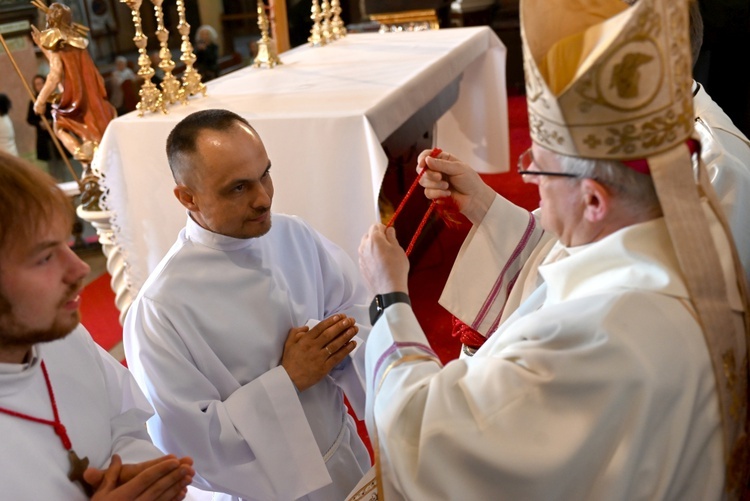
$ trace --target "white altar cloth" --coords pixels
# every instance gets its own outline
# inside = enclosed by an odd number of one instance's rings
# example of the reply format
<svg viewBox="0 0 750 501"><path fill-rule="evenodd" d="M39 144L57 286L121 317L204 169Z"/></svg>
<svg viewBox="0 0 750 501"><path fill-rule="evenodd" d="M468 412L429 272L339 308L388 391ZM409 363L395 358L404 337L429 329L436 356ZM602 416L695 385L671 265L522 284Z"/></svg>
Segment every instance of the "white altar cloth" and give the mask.
<svg viewBox="0 0 750 501"><path fill-rule="evenodd" d="M441 92L457 81L458 97L437 122L436 146L459 156L481 172L507 171L509 158L505 69L505 48L491 29L482 27L384 34L354 34L320 48L300 47L280 55L284 64L273 69L245 68L207 83L207 97L192 97L186 106L172 105L168 114L154 113L139 118L135 112L115 119L108 126L93 164L103 175L107 209L111 211L116 240L125 261L126 279L133 296L170 247L185 222L185 211L171 192L174 186L165 153L166 138L174 125L188 114L201 109L226 108L248 119L263 139L273 166L271 172L275 188L273 211L299 215L356 259L359 240L369 226L379 219L377 198L388 160L380 144L416 112L443 99Z"/></svg>

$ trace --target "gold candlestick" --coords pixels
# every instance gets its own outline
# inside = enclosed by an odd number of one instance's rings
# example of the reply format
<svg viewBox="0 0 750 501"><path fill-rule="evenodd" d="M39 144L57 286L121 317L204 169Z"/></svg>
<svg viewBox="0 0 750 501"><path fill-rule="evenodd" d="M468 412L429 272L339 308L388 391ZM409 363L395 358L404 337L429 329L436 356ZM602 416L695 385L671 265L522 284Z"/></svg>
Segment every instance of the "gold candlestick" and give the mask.
<svg viewBox="0 0 750 501"><path fill-rule="evenodd" d="M347 33L344 23L340 16L342 10L340 0L331 0L331 8L333 16L331 23L331 27L333 38L336 39L343 38Z"/></svg>
<svg viewBox="0 0 750 501"><path fill-rule="evenodd" d="M182 79L183 92L186 97L194 95L200 92L205 96L206 94L206 87L201 81L201 77L197 70L193 68L196 58L193 52L193 48L189 38L190 34L190 26L186 20L184 0L176 0L179 21L178 28L182 40L181 47L182 54L180 60L184 62L186 66Z"/></svg>
<svg viewBox="0 0 750 501"><path fill-rule="evenodd" d="M179 101L183 104L187 104L187 98L180 82L172 73L175 66L168 45L169 31L165 28L162 5L164 0L151 0L154 6L156 16L157 24L156 36L160 44L159 56L160 60L158 67L165 73L161 83L162 99L166 104L172 104Z"/></svg>
<svg viewBox="0 0 750 501"><path fill-rule="evenodd" d="M311 13L310 17L314 24L311 30L311 34L307 41L313 46L319 46L324 45L326 41L322 34L321 25L322 15L318 0L312 0Z"/></svg>
<svg viewBox="0 0 750 501"><path fill-rule="evenodd" d="M120 0L124 3L131 9L133 22L135 27L135 35L133 39L137 48L139 53L138 62L139 66L138 75L142 78L143 82L139 94L141 98L137 106L139 116L143 116L145 111L155 112L160 111L166 114L166 110L161 93L151 79L154 74L150 59L146 51L147 39L142 30L142 25L140 13L140 8L142 4L142 0Z"/></svg>
<svg viewBox="0 0 750 501"><path fill-rule="evenodd" d="M331 7L329 0L321 0L320 7L321 5L321 35L325 40L325 44L333 40L333 36L331 24L331 18L332 14Z"/></svg>
<svg viewBox="0 0 750 501"><path fill-rule="evenodd" d="M271 68L278 64L283 64L278 57L274 41L269 36L269 23L268 18L265 12L265 6L263 0L258 0L257 4L258 26L261 33L261 39L258 43L258 53L254 60L253 67L260 67L265 65Z"/></svg>

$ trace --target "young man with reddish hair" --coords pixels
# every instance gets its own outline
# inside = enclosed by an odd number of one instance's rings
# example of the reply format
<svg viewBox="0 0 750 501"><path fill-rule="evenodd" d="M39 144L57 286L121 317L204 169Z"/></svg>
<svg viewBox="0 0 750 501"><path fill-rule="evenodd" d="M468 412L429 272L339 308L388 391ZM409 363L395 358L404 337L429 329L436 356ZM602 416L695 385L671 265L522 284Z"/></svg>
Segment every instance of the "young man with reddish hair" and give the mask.
<svg viewBox="0 0 750 501"><path fill-rule="evenodd" d="M127 370L97 345L79 322L80 293L89 268L68 246L73 220L73 212L70 202L51 177L22 160L0 152L0 427L3 431L3 447L0 453L0 474L4 495L9 499L136 499L167 500L182 499L192 478L192 460L165 456L150 442L144 423L153 412Z"/></svg>

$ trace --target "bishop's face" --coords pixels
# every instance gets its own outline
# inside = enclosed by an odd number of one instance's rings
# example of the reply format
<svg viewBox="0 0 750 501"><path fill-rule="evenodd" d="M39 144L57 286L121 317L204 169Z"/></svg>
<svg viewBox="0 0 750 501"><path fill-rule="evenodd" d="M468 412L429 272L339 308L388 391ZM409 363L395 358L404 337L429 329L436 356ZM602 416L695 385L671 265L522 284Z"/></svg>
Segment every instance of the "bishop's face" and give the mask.
<svg viewBox="0 0 750 501"><path fill-rule="evenodd" d="M580 189L580 179L544 175L544 173L559 173L563 170L557 157L550 151L533 143L532 149L533 163L528 170L542 173L537 175L531 174L524 175L524 180L538 185L540 197L541 226L547 231L551 232L557 236L563 244L567 246L589 243L578 238L584 220L583 215L584 205Z"/></svg>
<svg viewBox="0 0 750 501"><path fill-rule="evenodd" d="M28 349L33 344L62 338L71 332L79 323L80 293L82 289L83 280L90 270L88 265L79 259L67 244L70 231L67 218L59 217L47 224L42 224L36 235L28 242L19 243L0 254L0 354L7 351Z"/></svg>
<svg viewBox="0 0 750 501"><path fill-rule="evenodd" d="M179 200L189 209L194 220L202 227L215 233L242 239L260 237L271 229L271 206L274 189L270 174L270 162L264 146L257 133L239 121L230 128L222 131L206 130L201 132L196 143L196 151L182 160L190 163L190 168L183 183L176 187L175 193Z"/></svg>

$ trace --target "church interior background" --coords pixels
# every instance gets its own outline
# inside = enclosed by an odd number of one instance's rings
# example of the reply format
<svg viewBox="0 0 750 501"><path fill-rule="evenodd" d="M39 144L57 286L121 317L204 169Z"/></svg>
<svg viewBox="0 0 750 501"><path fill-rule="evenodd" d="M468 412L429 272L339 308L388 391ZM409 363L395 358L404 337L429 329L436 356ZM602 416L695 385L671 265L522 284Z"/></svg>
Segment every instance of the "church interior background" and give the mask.
<svg viewBox="0 0 750 501"><path fill-rule="evenodd" d="M342 18L349 32L384 32L390 29L414 29L414 24L392 21L407 13L425 14L435 22L429 27L442 29L465 26L489 26L507 48L505 79L512 123L514 110L524 110L523 98L524 86L517 0L341 0ZM695 78L704 85L742 131L750 136L750 88L743 79L735 78L736 64L733 54L750 52L750 4L745 0L711 0L699 0L705 23L704 45L695 70ZM186 21L191 26L190 39L194 41L197 28L207 25L215 29L218 48L218 76L222 77L251 64L261 35L258 25L258 0L184 0ZM135 31L130 8L124 2L116 0L59 0L71 8L75 22L88 26L89 51L105 81L109 82L116 67L115 58L123 56L134 73L138 71L138 52L133 42ZM25 81L30 83L36 74L45 75L49 70L45 58L29 36L31 25L44 29L44 14L27 0L0 0L0 30ZM10 114L15 130L19 155L46 169L46 164L36 158L36 129L26 122L29 94L4 50L0 46L0 93L5 93L13 104ZM264 1L276 27L273 11L283 11L283 37L275 36L282 59L284 51L307 43L313 23L311 19L311 0ZM93 227L84 224L83 233L73 245L93 267L91 280L105 273L103 257ZM168 46L177 64L175 75L185 68L180 62L181 38L178 29L178 9L176 0L162 0L164 24L169 31ZM159 50L159 41L153 35L157 27L151 1L143 0L141 9L143 32L150 34L147 49L150 55ZM511 125L511 153L521 152L529 140L525 124L525 114L517 120L524 125L516 129ZM390 169L410 164L414 159L403 153L387 149ZM120 113L133 112L138 101L137 91L126 99ZM390 178L386 175L383 190Z"/></svg>
<svg viewBox="0 0 750 501"><path fill-rule="evenodd" d="M523 93L523 80L517 0L341 0L342 18L352 32L378 30L378 23L371 18L384 14L429 10L434 13L441 27L490 25L508 49L506 78L509 95ZM750 49L750 5L747 1L727 0L712 1L700 0L705 24L704 48L696 70L696 79L705 85L713 97L727 112L738 127L747 134L750 128L750 87L730 73L735 69L734 55ZM257 21L257 0L184 0L186 16L191 28L191 40L199 26L207 25L216 29L219 51L219 74L224 75L251 63L253 48L260 36ZM89 50L106 81L115 67L116 56L126 56L130 68L137 70L137 51L132 41L134 32L130 9L125 3L115 0L60 0L71 8L75 21L89 27ZM44 16L27 0L0 0L0 32L4 35L25 78L29 83L35 74L47 74L46 60L28 35L31 23L43 29ZM4 50L0 48L0 92L6 94L15 105L9 113L16 129L16 142L21 156L35 162L35 129L26 123L27 92L13 70ZM284 6L288 28L288 42L281 40L279 51L306 43L312 24L310 17L310 0L286 0ZM179 63L180 36L176 28L178 20L176 0L163 0L164 25L169 31L169 46ZM156 22L153 15L143 14L143 33L154 33ZM158 50L158 40L152 35L148 41L148 52ZM146 13L152 5L146 0L141 10Z"/></svg>
<svg viewBox="0 0 750 501"><path fill-rule="evenodd" d="M461 1L430 0L343 0L341 17L351 31L377 31L379 24L370 20L371 15L409 11L431 10L437 18L441 27L488 24L496 30L509 50L509 86L522 89L523 85L518 24L517 0L463 0L465 13L461 13ZM187 21L191 28L191 41L199 26L208 25L216 29L219 52L219 75L224 75L252 63L252 52L260 34L257 22L256 0L184 0ZM89 51L106 82L115 68L115 57L120 56L127 58L129 67L137 73L137 50L133 43L134 29L129 6L116 0L60 0L71 8L75 22L89 27ZM28 34L32 24L44 29L44 15L27 0L1 0L0 5L0 31L7 41L24 77L30 82L35 74L45 75L49 70L45 59ZM14 71L4 51L0 48L0 91L8 96L13 104L10 115L15 126L17 146L22 157L35 161L35 129L26 123L28 93ZM310 0L287 0L285 5L288 25L288 47L279 46L279 51L306 43L313 23L310 17ZM174 74L180 73L180 35L177 30L178 16L175 0L164 0L163 5L165 27L169 30L169 46L178 64ZM149 11L152 3L146 0L141 7L144 34L154 34L156 21ZM157 37L149 36L147 49L151 53L159 49ZM136 102L131 100L123 112L131 111Z"/></svg>

